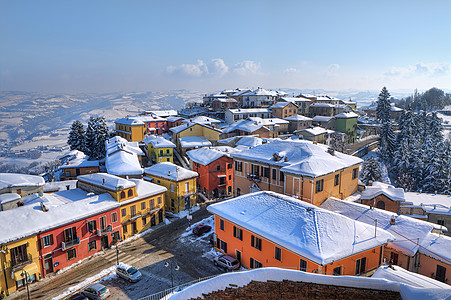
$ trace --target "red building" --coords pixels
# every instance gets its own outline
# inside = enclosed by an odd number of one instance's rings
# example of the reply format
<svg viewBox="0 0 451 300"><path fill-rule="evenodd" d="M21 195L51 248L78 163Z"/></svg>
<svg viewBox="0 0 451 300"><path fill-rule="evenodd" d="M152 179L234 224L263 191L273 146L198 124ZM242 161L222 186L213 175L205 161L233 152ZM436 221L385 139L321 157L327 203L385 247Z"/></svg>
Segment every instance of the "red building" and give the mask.
<svg viewBox="0 0 451 300"><path fill-rule="evenodd" d="M221 147L224 151L212 148L208 148L204 147L186 152L189 158L190 158L191 169L199 174L197 182L199 191L209 198L219 198L233 195L233 160L228 153L233 150L233 148L227 147Z"/></svg>
<svg viewBox="0 0 451 300"><path fill-rule="evenodd" d="M166 118L167 122L167 130L168 132L170 128L176 127L181 125L183 120L185 120L184 118L180 117L171 116Z"/></svg>
<svg viewBox="0 0 451 300"><path fill-rule="evenodd" d="M120 203L116 201L108 194L89 196L81 200L75 200L69 203L54 207L50 201L46 212L40 216L41 222L46 222L51 229L39 232L37 235L40 260L43 278L49 274L57 271L113 245L121 238L121 226L119 212ZM81 193L79 189L69 191L73 194Z"/></svg>
<svg viewBox="0 0 451 300"><path fill-rule="evenodd" d="M154 115L146 115L148 116L144 116L140 117L145 124L146 131L144 132L147 134L156 134L158 135L168 131L168 127L167 120L164 118Z"/></svg>

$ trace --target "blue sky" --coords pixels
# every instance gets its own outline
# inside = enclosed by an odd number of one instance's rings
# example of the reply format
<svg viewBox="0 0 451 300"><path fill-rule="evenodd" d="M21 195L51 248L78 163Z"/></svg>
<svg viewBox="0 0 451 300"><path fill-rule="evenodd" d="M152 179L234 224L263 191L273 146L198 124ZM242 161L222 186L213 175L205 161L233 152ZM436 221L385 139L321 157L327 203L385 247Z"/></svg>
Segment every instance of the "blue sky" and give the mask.
<svg viewBox="0 0 451 300"><path fill-rule="evenodd" d="M389 89L427 89L431 87L451 88L451 1L384 1L232 1L101 1L45 1L0 0L0 90L14 90L56 92L146 91L172 89L186 89L206 91L229 88L262 86L269 88L281 87L307 89L315 88L332 89L369 89L380 90L385 84Z"/></svg>

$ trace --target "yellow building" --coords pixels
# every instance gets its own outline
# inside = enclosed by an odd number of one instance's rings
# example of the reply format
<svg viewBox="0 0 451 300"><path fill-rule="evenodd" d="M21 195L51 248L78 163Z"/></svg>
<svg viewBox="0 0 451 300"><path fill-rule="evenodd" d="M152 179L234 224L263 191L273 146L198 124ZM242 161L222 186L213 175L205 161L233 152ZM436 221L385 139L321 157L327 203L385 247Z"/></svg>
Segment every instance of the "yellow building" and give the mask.
<svg viewBox="0 0 451 300"><path fill-rule="evenodd" d="M276 103L270 107L272 114L277 118L283 119L289 117L296 115L297 115L298 111L298 107L294 104L291 102L278 102Z"/></svg>
<svg viewBox="0 0 451 300"><path fill-rule="evenodd" d="M28 283L36 281L41 278L41 268L39 258L39 254L37 236L33 235L24 238L12 241L0 240L0 267L1 271L0 282L0 295L8 295L18 289L24 288L26 283L25 276L28 277Z"/></svg>
<svg viewBox="0 0 451 300"><path fill-rule="evenodd" d="M173 149L175 148L175 144L160 136L147 136L143 141L147 146L148 152L147 154L150 159L156 163L165 162L169 162L173 163Z"/></svg>
<svg viewBox="0 0 451 300"><path fill-rule="evenodd" d="M127 118L122 118L115 121L116 134L121 137L126 139L127 141L132 142L142 141L145 135L146 127L144 122L137 117L125 117Z"/></svg>
<svg viewBox="0 0 451 300"><path fill-rule="evenodd" d="M144 170L146 180L152 180L153 182L165 187L167 190L165 200L166 198L165 207L166 210L176 214L183 210L192 208L196 204L197 194L197 181L198 173L181 167L168 162L162 162L145 169Z"/></svg>
<svg viewBox="0 0 451 300"><path fill-rule="evenodd" d="M328 138L331 131L329 131L321 127L314 127L312 128L308 128L299 130L294 132L297 136L302 136L303 139L308 140L314 142L321 143L325 144Z"/></svg>
<svg viewBox="0 0 451 300"><path fill-rule="evenodd" d="M209 141L219 141L219 136L222 131L218 129L211 127L207 125L196 123L187 123L176 127L171 128L170 130L173 134L173 140L176 146L178 151L181 152L181 148L180 138L185 137L202 137Z"/></svg>
<svg viewBox="0 0 451 300"><path fill-rule="evenodd" d="M148 229L152 226L156 225L163 221L164 217L164 208L166 188L162 186L140 179L127 179L104 173L98 173L78 177L78 184L80 188L99 194L107 192L121 204L120 209L120 219L122 226L122 238L124 239Z"/></svg>
<svg viewBox="0 0 451 300"><path fill-rule="evenodd" d="M327 146L301 140L297 141L290 141L275 141L265 144L237 153L231 154L234 160L234 187L236 196L262 190L272 191L294 197L318 206L326 199L332 196L343 199L351 195L357 191L358 182L359 166L362 161L360 158L329 150Z"/></svg>

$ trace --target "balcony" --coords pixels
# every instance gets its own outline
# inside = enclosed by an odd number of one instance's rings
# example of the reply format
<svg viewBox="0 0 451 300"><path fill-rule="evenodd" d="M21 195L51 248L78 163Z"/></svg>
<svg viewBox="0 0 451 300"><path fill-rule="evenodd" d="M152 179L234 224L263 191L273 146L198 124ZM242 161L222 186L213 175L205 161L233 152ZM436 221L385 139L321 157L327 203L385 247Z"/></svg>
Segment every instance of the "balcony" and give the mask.
<svg viewBox="0 0 451 300"><path fill-rule="evenodd" d="M61 247L63 251L67 250L72 247L77 245L80 244L80 238L78 237L75 238L69 241L63 242L62 241Z"/></svg>
<svg viewBox="0 0 451 300"><path fill-rule="evenodd" d="M105 228L101 229L97 229L97 236L103 236L111 232L112 232L112 225L109 225Z"/></svg>
<svg viewBox="0 0 451 300"><path fill-rule="evenodd" d="M262 181L261 180L259 175L253 174L249 174L248 172L247 177L247 179L251 181L258 182Z"/></svg>
<svg viewBox="0 0 451 300"><path fill-rule="evenodd" d="M13 270L13 271L22 267L26 265L31 263L33 259L31 254L29 254L24 257L18 258L13 258L11 261L11 266Z"/></svg>

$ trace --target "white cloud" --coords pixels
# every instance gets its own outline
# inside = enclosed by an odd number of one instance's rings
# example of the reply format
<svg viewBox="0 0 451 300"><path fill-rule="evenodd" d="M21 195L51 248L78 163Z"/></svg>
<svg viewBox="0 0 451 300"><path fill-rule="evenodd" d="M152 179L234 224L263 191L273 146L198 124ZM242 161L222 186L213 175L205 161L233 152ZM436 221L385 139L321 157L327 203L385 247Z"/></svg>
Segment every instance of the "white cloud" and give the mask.
<svg viewBox="0 0 451 300"><path fill-rule="evenodd" d="M260 63L257 63L253 61L247 60L245 60L234 65L233 70L236 73L242 76L248 75L251 74L258 74L261 68Z"/></svg>
<svg viewBox="0 0 451 300"><path fill-rule="evenodd" d="M206 64L201 60L197 60L197 64L182 64L178 66L168 66L167 68L167 72L171 74L177 75L181 75L191 77L199 77L204 76L208 74L208 68Z"/></svg>
<svg viewBox="0 0 451 300"><path fill-rule="evenodd" d="M288 68L284 70L283 73L286 74L290 75L299 73L299 70L295 68Z"/></svg>
<svg viewBox="0 0 451 300"><path fill-rule="evenodd" d="M330 65L329 65L327 69L329 73L334 73L338 71L340 69L340 65L336 64L332 64Z"/></svg>
<svg viewBox="0 0 451 300"><path fill-rule="evenodd" d="M208 67L209 72L218 76L222 76L224 75L228 72L229 68L225 63L223 59L217 58L212 60Z"/></svg>
<svg viewBox="0 0 451 300"><path fill-rule="evenodd" d="M450 74L451 67L451 63L418 63L414 65L409 65L405 67L393 67L388 71L384 73L385 76L390 77L410 78L420 76L433 77L442 76Z"/></svg>

